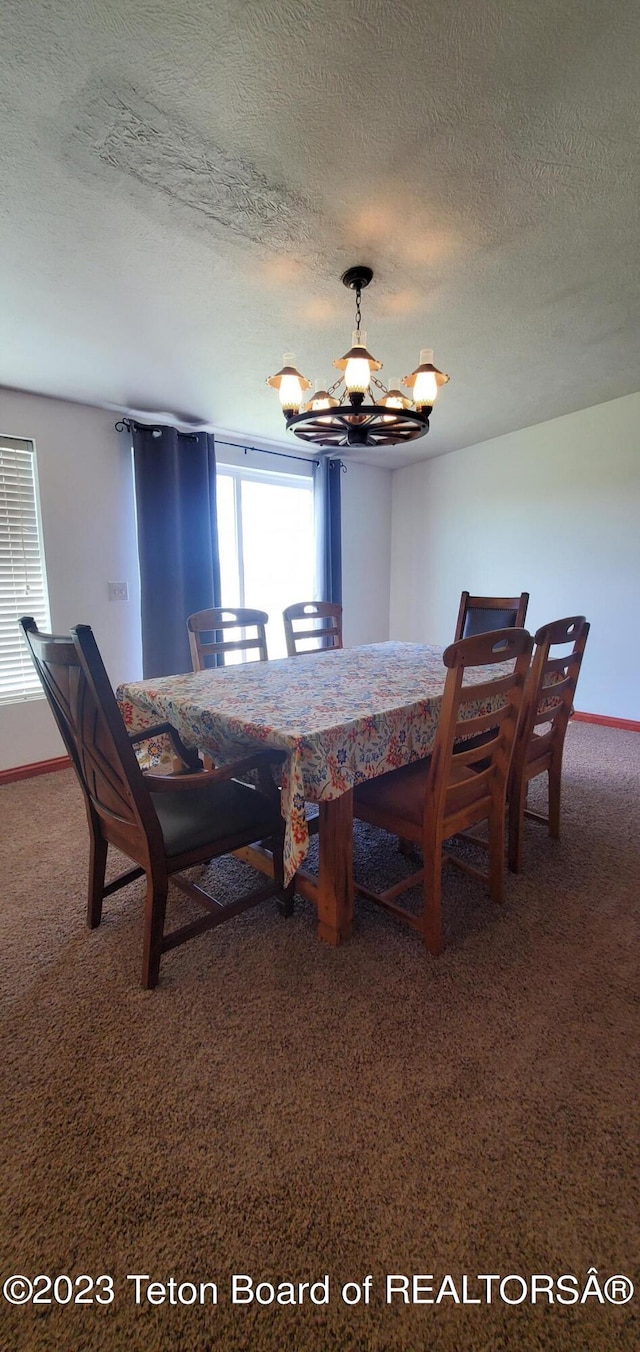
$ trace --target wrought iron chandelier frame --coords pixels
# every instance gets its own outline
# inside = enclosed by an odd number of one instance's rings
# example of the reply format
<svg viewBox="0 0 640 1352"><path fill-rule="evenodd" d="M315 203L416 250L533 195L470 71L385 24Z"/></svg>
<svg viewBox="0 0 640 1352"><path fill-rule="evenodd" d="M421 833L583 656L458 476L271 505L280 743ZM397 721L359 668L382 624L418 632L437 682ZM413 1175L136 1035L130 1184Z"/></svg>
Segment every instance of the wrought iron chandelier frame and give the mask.
<svg viewBox="0 0 640 1352"><path fill-rule="evenodd" d="M411 442L428 434L433 403L423 403L410 408L411 399L400 391L388 389L373 373L381 366L362 345L352 347L345 357L334 362L341 370L339 377L328 389L317 392L304 408L283 406L286 428L300 439L316 445L333 448L378 447ZM364 264L347 269L341 279L344 285L355 292L356 300L354 341L360 342L361 294L373 278L373 270ZM345 383L345 374L349 359L355 357L368 360L370 378L365 389L349 390ZM279 389L285 379L297 381L300 394L311 385L286 359L282 370L268 380L267 384ZM428 362L420 365L411 377L405 377L402 383L410 389L420 371L429 372L435 396L438 386L448 382L449 377ZM387 399L395 395L394 404L406 405L399 407L374 401L374 385ZM371 402L363 402L368 394Z"/></svg>

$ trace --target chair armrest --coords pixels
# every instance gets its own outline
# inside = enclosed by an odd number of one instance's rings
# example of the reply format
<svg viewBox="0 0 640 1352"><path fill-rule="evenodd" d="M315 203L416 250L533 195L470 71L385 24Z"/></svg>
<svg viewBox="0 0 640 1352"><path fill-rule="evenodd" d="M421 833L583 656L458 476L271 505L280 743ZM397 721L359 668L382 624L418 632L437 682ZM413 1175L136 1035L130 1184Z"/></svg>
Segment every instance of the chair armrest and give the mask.
<svg viewBox="0 0 640 1352"><path fill-rule="evenodd" d="M219 782L227 781L251 770L265 771L270 765L283 763L287 753L275 750L267 750L261 753L256 753L212 770L174 775L156 775L144 771L145 782L150 790L170 792L202 787ZM273 784L274 793L278 791Z"/></svg>
<svg viewBox="0 0 640 1352"><path fill-rule="evenodd" d="M162 735L168 735L174 750L179 758L187 768L195 772L202 768L202 763L196 750L186 747L174 726L167 722L163 722L133 733L129 733L129 737L132 744Z"/></svg>

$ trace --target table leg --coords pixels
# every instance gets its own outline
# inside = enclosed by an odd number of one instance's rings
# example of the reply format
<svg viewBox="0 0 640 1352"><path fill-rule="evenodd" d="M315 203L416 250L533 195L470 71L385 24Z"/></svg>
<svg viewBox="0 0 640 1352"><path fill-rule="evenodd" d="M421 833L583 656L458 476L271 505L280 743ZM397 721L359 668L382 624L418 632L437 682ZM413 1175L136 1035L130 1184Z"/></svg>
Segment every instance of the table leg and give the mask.
<svg viewBox="0 0 640 1352"><path fill-rule="evenodd" d="M351 936L353 916L353 794L351 790L337 798L319 803L319 871L317 901L318 921L318 937L335 946Z"/></svg>

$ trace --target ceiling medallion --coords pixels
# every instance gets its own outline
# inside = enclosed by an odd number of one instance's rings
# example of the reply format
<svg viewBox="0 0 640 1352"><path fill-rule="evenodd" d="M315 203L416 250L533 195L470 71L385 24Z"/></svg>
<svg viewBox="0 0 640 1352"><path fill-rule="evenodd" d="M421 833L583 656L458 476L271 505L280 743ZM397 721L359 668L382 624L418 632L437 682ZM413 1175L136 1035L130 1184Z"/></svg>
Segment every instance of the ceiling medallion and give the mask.
<svg viewBox="0 0 640 1352"><path fill-rule="evenodd" d="M401 381L392 379L388 388L374 375L383 367L367 349L367 334L361 327L361 292L372 281L372 268L361 265L348 269L342 276L343 285L356 292L355 326L350 349L332 364L340 371L339 379L328 388L320 388L322 382L316 381L316 391L305 404L304 396L312 384L297 370L294 353L284 353L282 369L267 379L267 384L278 391L287 429L303 440L326 447L376 447L408 442L425 435L429 429L429 420L439 387L447 383L450 378L433 365L433 349L421 349L419 366ZM376 403L372 386L381 394ZM410 393L403 393L400 384Z"/></svg>

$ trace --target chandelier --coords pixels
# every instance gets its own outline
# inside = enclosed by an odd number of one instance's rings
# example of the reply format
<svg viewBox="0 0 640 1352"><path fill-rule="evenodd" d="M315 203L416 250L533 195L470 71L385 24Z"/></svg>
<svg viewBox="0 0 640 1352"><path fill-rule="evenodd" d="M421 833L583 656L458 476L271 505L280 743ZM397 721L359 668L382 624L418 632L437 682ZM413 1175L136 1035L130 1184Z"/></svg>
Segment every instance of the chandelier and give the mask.
<svg viewBox="0 0 640 1352"><path fill-rule="evenodd" d="M278 391L287 429L303 440L322 446L335 447L374 447L408 442L425 435L429 429L429 420L439 387L447 383L450 377L433 365L433 349L421 349L419 365L409 376L391 381L388 388L374 375L383 367L367 349L367 334L361 327L361 292L372 281L372 268L361 265L348 269L342 276L342 283L356 294L355 321L351 348L332 364L341 372L338 378L329 388L320 388L321 382L316 381L315 393L304 403L305 393L311 389L311 382L297 371L295 354L284 353L282 369L267 379L267 384ZM373 386L380 396L376 400Z"/></svg>

